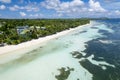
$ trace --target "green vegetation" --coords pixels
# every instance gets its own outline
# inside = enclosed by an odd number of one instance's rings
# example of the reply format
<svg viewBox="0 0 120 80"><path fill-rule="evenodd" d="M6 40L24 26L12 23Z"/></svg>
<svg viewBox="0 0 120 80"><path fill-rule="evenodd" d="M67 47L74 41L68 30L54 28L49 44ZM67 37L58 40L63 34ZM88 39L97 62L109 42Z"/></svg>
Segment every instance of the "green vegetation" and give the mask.
<svg viewBox="0 0 120 80"><path fill-rule="evenodd" d="M0 25L1 23L0 32L0 45L1 43L14 44L18 44L22 42L28 41L32 39L36 39L40 37L43 37L49 35L54 34L61 31L71 28L78 27L76 26L82 25L90 22L89 21L88 19L0 19ZM22 27L23 25L23 27L27 25L28 26L28 30L22 30L24 31L20 34L18 34L17 27L20 26Z"/></svg>

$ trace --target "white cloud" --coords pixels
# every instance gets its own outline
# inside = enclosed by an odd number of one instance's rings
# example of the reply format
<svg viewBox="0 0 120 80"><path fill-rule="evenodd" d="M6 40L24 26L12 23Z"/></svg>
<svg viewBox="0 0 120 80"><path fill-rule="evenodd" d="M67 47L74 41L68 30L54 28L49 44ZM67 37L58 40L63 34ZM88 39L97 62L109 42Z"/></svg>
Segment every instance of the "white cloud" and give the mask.
<svg viewBox="0 0 120 80"><path fill-rule="evenodd" d="M89 11L96 12L105 12L106 10L101 6L99 2L95 2L94 0L89 0L89 4L90 8Z"/></svg>
<svg viewBox="0 0 120 80"><path fill-rule="evenodd" d="M58 11L60 11L73 12L79 10L84 4L85 3L80 0L74 0L70 2L63 2L61 3L59 9L58 7Z"/></svg>
<svg viewBox="0 0 120 80"><path fill-rule="evenodd" d="M39 13L40 14L37 13L35 14L30 14L29 16L32 18L38 18L43 17L43 14Z"/></svg>
<svg viewBox="0 0 120 80"><path fill-rule="evenodd" d="M12 11L15 11L21 8L17 5L12 6L14 7L10 7L8 8Z"/></svg>
<svg viewBox="0 0 120 80"><path fill-rule="evenodd" d="M62 17L63 15L64 14L60 13L59 12L58 17Z"/></svg>
<svg viewBox="0 0 120 80"><path fill-rule="evenodd" d="M7 7L5 5L1 5L0 8L0 10L3 10Z"/></svg>
<svg viewBox="0 0 120 80"><path fill-rule="evenodd" d="M109 10L109 11L102 15L103 16L104 15L111 18L119 18L120 16L120 10Z"/></svg>
<svg viewBox="0 0 120 80"><path fill-rule="evenodd" d="M72 0L74 1L70 2L70 6L80 6L84 5L84 2L80 0Z"/></svg>
<svg viewBox="0 0 120 80"><path fill-rule="evenodd" d="M34 12L39 11L39 8L34 6L33 6L29 5L22 8L28 11L36 11Z"/></svg>
<svg viewBox="0 0 120 80"><path fill-rule="evenodd" d="M11 0L0 0L0 2L7 3L11 3Z"/></svg>
<svg viewBox="0 0 120 80"><path fill-rule="evenodd" d="M41 1L41 5L44 7L48 9L54 9L58 8L61 2L58 0L46 0L42 2Z"/></svg>
<svg viewBox="0 0 120 80"><path fill-rule="evenodd" d="M58 12L60 12L65 13L63 12L67 13L65 12L69 13L73 11L73 12L79 10L80 10L80 9L84 4L84 2L80 0L76 0L64 2L62 2L59 0L46 0L40 4L42 5L42 6L48 9L52 9Z"/></svg>
<svg viewBox="0 0 120 80"><path fill-rule="evenodd" d="M32 11L36 12L39 11L39 7L33 4L33 5L20 6L16 5L15 5L11 7L9 7L9 10L14 11L21 10Z"/></svg>
<svg viewBox="0 0 120 80"><path fill-rule="evenodd" d="M41 3L41 4L44 8L52 10L53 10L57 13L55 15L60 17L61 15L61 17L65 16L70 17L101 17L106 15L103 15L109 12L108 10L103 8L100 3L100 2L93 0L89 0L88 3L84 3L84 0L77 0L67 1L53 0L46 0Z"/></svg>
<svg viewBox="0 0 120 80"><path fill-rule="evenodd" d="M24 12L19 12L22 17L26 16L26 13Z"/></svg>
<svg viewBox="0 0 120 80"><path fill-rule="evenodd" d="M120 15L120 10L116 10L115 13L118 15Z"/></svg>
<svg viewBox="0 0 120 80"><path fill-rule="evenodd" d="M30 17L39 17L39 14L30 14Z"/></svg>

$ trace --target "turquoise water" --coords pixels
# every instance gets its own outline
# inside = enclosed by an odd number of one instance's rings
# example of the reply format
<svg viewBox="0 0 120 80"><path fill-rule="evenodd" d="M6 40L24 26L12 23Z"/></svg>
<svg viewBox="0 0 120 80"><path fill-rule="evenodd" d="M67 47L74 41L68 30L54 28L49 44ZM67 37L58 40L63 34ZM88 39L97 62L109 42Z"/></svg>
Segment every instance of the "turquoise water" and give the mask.
<svg viewBox="0 0 120 80"><path fill-rule="evenodd" d="M81 53L82 55L86 55L86 53L82 52L87 48L84 46L87 46L86 42L95 39L105 36L100 33L99 32L100 29L110 31L108 32L113 33L113 30L107 27L104 24L95 22L96 21L92 21L90 25L83 27L70 33L52 40L48 41L45 45L39 46L34 50L21 55L17 55L17 53L22 52L22 50L16 51L0 57L0 80L57 80L55 77L55 75L59 75L60 73L58 69L59 69L62 67L66 68L67 70L67 67L74 68L74 71L71 72L68 77L67 80L78 80L76 79L85 80L92 80L93 74L92 74L86 69L82 66L80 65L79 61L83 60L84 58L79 59L73 58L71 52L77 51ZM91 60L93 59L91 58L95 56L91 56L87 58L90 62L96 65L102 64L105 65L114 67L114 65L112 65L104 61L100 62L100 61ZM104 66L103 68L105 69ZM39 45L41 45L40 43ZM6 58L8 59L5 59Z"/></svg>

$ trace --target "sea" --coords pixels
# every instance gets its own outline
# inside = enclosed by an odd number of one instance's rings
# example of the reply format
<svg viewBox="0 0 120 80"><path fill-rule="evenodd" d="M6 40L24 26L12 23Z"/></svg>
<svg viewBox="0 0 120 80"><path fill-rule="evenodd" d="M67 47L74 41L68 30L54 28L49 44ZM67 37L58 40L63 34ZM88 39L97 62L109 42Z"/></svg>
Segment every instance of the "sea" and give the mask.
<svg viewBox="0 0 120 80"><path fill-rule="evenodd" d="M120 19L106 19L104 20L91 20L89 25L87 25L71 32L67 34L51 40L47 41L45 45L38 44L39 46L33 50L29 52L25 52L24 54L17 54L23 50L19 50L11 52L7 54L0 56L0 80L120 80Z"/></svg>

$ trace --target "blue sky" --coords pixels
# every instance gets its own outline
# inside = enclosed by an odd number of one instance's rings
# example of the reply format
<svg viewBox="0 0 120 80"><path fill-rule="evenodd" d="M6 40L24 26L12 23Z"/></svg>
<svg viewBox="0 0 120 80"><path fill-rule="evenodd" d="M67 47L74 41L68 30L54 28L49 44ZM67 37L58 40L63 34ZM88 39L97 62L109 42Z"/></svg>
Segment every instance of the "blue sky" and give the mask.
<svg viewBox="0 0 120 80"><path fill-rule="evenodd" d="M116 18L120 18L120 1L118 0L0 0L0 18L73 18L90 17L105 17Z"/></svg>

